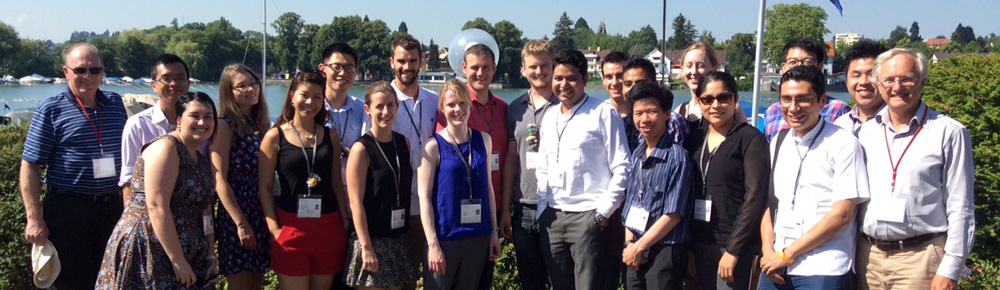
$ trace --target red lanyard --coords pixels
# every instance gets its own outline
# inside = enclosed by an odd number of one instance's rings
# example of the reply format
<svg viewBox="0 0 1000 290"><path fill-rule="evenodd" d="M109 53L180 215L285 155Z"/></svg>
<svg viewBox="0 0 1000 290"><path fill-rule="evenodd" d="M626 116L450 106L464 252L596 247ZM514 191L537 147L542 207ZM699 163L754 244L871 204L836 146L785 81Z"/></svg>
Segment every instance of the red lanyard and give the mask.
<svg viewBox="0 0 1000 290"><path fill-rule="evenodd" d="M81 110L87 119L91 126L94 132L100 149L103 155L103 147L102 142L101 131L97 129L99 127L103 129L103 120L102 116L100 106L95 106L96 111L97 109L99 122L98 127L95 127L89 114L86 110L82 102L78 96L74 96L78 102L81 108ZM95 99L96 102L96 96ZM97 102L94 103L97 104Z"/></svg>
<svg viewBox="0 0 1000 290"><path fill-rule="evenodd" d="M930 108L925 108L925 111L922 117L921 123L919 125L911 139L901 154L898 161L894 161L892 156L887 135L887 130L885 124L883 124L884 134L888 156L892 170L892 180L891 184L892 188L892 192L894 193L897 174L897 170L900 164L903 157L912 144L915 139L920 132L922 128L926 121L927 112Z"/></svg>

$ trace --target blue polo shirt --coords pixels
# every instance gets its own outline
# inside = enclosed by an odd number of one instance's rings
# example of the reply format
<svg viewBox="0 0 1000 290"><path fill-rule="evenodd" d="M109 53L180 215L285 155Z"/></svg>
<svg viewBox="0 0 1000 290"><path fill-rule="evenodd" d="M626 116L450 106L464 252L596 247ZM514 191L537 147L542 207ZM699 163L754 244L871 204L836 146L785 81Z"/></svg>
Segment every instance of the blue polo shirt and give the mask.
<svg viewBox="0 0 1000 290"><path fill-rule="evenodd" d="M672 140L674 136L666 132L660 139L651 154L647 157L645 152L648 140L641 137L630 158L629 167L626 174L627 178L626 197L623 205L622 220L623 224L627 224L626 219L632 207L642 208L649 213L648 219L644 230L646 231L663 215L678 212L681 216L681 221L661 240L655 243L665 245L675 245L687 243L690 239L689 229L693 212L693 192L694 188L693 165L686 150ZM637 234L636 239L642 236Z"/></svg>
<svg viewBox="0 0 1000 290"><path fill-rule="evenodd" d="M121 97L115 93L98 90L96 94L97 108L84 108L94 123L92 127L79 103L68 88L67 90L41 101L36 107L31 120L22 155L23 160L36 165L47 165L45 184L50 187L85 193L101 193L118 189L117 180L121 166L121 138L127 116ZM92 160L101 156L101 150L94 128L100 129L104 154L109 154L114 157L116 174L107 178L95 179Z"/></svg>

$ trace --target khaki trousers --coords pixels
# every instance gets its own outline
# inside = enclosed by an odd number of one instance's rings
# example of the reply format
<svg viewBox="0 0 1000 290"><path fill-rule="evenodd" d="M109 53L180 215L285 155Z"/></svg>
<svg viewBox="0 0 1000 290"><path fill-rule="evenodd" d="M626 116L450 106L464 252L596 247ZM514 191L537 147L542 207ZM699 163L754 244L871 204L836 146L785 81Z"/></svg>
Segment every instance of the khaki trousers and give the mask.
<svg viewBox="0 0 1000 290"><path fill-rule="evenodd" d="M932 279L936 274L939 265L944 255L943 247L946 240L946 235L942 235L920 245L905 249L882 250L874 246L863 236L859 234L855 272L857 272L858 290L880 290L903 289L911 290L930 289Z"/></svg>

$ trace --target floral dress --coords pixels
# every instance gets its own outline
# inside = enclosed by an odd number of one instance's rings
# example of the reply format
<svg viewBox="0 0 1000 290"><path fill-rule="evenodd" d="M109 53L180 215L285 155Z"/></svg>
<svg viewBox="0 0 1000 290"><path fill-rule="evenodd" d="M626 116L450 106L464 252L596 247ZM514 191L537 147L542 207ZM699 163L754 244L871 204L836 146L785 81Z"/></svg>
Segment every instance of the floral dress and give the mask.
<svg viewBox="0 0 1000 290"><path fill-rule="evenodd" d="M140 157L137 162L131 187L133 191L129 201L108 242L95 289L185 289L177 280L171 262L154 232L146 204L144 176L144 160ZM197 153L197 160L193 159L179 140L169 135L163 135L146 144L143 148L161 139L171 140L175 144L180 160L179 172L170 201L169 207L180 243L183 255L200 281L205 280L210 264L206 257L211 254L212 248L204 232L202 212L215 199L214 180L211 172L209 159L201 153ZM187 289L214 289L216 285L212 284Z"/></svg>
<svg viewBox="0 0 1000 290"><path fill-rule="evenodd" d="M270 262L270 233L267 228L259 198L258 167L258 156L261 139L260 135L250 134L242 134L234 132L234 136L230 150L227 180L232 190L237 203L254 232L257 246L255 250L250 250L242 246L235 223L222 204L217 207L216 222L216 236L218 243L220 274L227 275L246 271L263 274L269 268ZM232 122L228 115L221 115L220 120L227 122L232 129Z"/></svg>

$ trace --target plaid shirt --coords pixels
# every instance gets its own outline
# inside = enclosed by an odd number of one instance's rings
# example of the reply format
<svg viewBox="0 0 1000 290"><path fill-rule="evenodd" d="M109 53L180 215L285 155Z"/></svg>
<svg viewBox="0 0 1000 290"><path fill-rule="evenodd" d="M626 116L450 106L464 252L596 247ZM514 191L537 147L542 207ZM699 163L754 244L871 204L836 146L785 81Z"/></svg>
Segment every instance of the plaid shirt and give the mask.
<svg viewBox="0 0 1000 290"><path fill-rule="evenodd" d="M785 121L780 106L780 102L777 102L768 107L764 115L765 129L765 134L769 143L781 130L791 128ZM850 107L846 102L827 96L827 101L826 103L821 111L821 116L828 122L832 123L840 116L846 114L850 111Z"/></svg>

